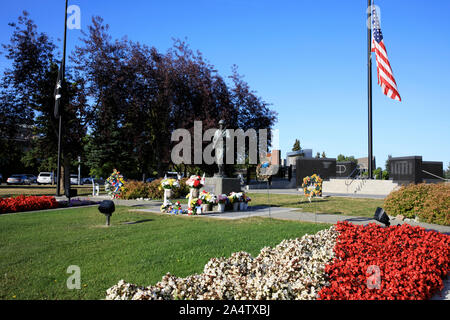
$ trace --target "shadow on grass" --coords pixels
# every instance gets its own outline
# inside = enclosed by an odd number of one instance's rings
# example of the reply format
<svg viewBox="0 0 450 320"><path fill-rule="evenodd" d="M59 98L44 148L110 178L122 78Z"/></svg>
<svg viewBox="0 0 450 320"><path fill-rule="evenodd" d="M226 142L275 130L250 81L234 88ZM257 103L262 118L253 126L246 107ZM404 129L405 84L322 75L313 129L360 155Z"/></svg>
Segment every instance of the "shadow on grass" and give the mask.
<svg viewBox="0 0 450 320"><path fill-rule="evenodd" d="M154 221L153 219L144 219L146 220L141 220L128 222L124 222L121 224L126 224L130 225L144 223Z"/></svg>
<svg viewBox="0 0 450 320"><path fill-rule="evenodd" d="M311 202L308 201L310 200L302 200L304 201L295 202L295 204L311 204L316 203L327 202L331 200L320 200L316 201L314 200Z"/></svg>
<svg viewBox="0 0 450 320"><path fill-rule="evenodd" d="M341 215L344 213L342 212L324 212L320 213L316 213L319 214L328 214L337 215Z"/></svg>
<svg viewBox="0 0 450 320"><path fill-rule="evenodd" d="M374 220L373 218L367 217L358 217L354 218L347 219L344 221L347 221L352 222L350 221L360 222Z"/></svg>

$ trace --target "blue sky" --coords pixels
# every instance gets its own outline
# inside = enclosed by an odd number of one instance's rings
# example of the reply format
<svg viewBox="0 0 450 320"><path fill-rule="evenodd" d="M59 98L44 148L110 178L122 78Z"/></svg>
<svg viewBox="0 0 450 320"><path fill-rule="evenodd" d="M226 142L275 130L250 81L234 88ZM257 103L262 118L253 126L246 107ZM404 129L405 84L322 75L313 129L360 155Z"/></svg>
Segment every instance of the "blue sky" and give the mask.
<svg viewBox="0 0 450 320"><path fill-rule="evenodd" d="M109 25L113 37L120 38L124 36L165 51L172 45L172 38L185 38L194 50L200 50L209 61L216 66L222 76L229 76L232 64L236 64L250 86L279 113L279 120L275 127L280 130L280 145L283 157L291 149L295 139L300 139L303 148L312 148L314 153L325 151L327 156L335 157L340 153L362 157L367 156L367 143L366 4L366 0L292 0L288 1L246 0L222 0L162 1L134 0L124 1L108 0L70 0L70 4L78 5L81 9L81 27L85 29L93 15L101 15ZM373 69L373 140L377 166L383 166L388 154L395 156L422 155L426 161L444 161L444 169L450 161L450 0L379 0L375 2L381 8L381 26L390 61L403 101L399 103L384 96L376 83L376 68ZM7 43L12 31L6 23L15 21L23 9L28 11L40 30L49 34L53 39L62 38L64 0L3 0L0 15L0 43ZM68 49L72 50L81 34L79 30L69 30ZM9 65L0 55L0 72Z"/></svg>

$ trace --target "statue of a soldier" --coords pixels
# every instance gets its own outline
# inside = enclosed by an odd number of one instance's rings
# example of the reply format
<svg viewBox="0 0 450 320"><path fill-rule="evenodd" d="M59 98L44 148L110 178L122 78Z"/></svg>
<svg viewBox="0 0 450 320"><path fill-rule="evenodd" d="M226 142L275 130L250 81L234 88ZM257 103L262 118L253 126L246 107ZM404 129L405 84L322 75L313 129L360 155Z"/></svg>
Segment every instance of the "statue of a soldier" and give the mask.
<svg viewBox="0 0 450 320"><path fill-rule="evenodd" d="M215 132L213 140L213 148L215 151L215 159L218 166L218 173L215 174L216 177L225 177L225 167L224 160L227 147L224 140L230 137L229 131L225 127L225 121L220 119L219 124L219 129Z"/></svg>

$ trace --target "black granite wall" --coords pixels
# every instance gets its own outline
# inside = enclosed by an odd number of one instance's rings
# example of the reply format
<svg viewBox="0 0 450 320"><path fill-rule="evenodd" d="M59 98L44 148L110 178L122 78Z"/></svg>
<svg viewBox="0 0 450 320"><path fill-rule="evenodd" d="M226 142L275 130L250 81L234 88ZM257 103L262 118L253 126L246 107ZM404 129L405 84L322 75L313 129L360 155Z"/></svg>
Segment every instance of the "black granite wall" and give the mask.
<svg viewBox="0 0 450 320"><path fill-rule="evenodd" d="M431 180L437 180L438 178L432 176L421 171L424 170L441 177L443 176L443 162L423 161L421 156L412 156L410 157L403 157L391 158L389 159L390 173L390 178L397 182L404 183L420 183Z"/></svg>
<svg viewBox="0 0 450 320"><path fill-rule="evenodd" d="M313 158L302 158L296 160L296 182L298 187L302 185L304 177L309 176L315 174L319 175L323 179L328 179L336 176L336 159L332 158L319 158L321 159Z"/></svg>
<svg viewBox="0 0 450 320"><path fill-rule="evenodd" d="M336 177L349 177L350 175L355 176L356 174L355 170L357 166L357 163L349 161L344 161L340 162L337 162L336 165Z"/></svg>
<svg viewBox="0 0 450 320"><path fill-rule="evenodd" d="M427 161L423 161L422 164L422 170L424 170L440 177L443 177L443 162ZM439 179L429 174L422 172L422 178L428 180L432 180Z"/></svg>

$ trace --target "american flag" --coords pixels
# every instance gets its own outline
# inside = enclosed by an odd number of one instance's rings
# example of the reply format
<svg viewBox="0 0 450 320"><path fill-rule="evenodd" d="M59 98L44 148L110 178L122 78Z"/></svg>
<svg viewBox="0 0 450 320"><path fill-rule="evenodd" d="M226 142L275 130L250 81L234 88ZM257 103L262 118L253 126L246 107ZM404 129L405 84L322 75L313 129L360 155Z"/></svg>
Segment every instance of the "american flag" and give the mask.
<svg viewBox="0 0 450 320"><path fill-rule="evenodd" d="M380 26L380 22L374 5L372 8L372 29L373 33L372 40L372 52L375 52L377 65L378 83L381 87L384 94L394 100L401 101L401 98L398 92L397 85L393 75L392 69L389 62L385 45L383 39L383 37Z"/></svg>

